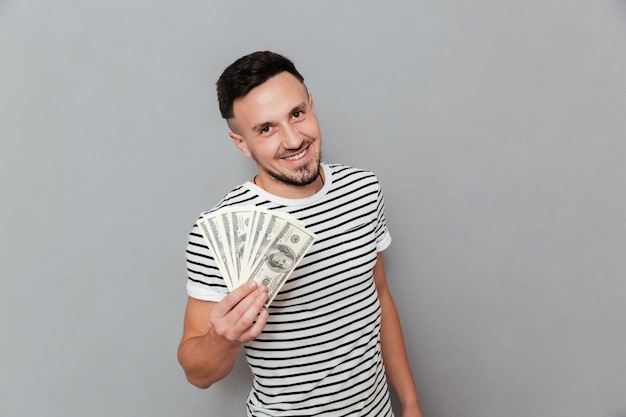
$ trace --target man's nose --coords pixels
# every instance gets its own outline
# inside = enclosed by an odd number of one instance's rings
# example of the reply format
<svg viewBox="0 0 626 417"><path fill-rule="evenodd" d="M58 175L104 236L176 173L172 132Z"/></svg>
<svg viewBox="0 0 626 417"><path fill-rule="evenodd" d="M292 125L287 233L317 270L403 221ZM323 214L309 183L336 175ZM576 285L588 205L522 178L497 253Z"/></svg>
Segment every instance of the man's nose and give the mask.
<svg viewBox="0 0 626 417"><path fill-rule="evenodd" d="M302 136L296 126L291 124L287 124L283 130L283 147L286 149L290 149L295 150L299 149L303 141Z"/></svg>

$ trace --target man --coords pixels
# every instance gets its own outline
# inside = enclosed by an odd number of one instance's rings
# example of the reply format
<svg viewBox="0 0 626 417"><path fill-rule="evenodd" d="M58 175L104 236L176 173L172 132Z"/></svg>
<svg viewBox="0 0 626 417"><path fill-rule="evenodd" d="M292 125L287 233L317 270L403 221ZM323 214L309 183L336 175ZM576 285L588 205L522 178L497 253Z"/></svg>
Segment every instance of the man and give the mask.
<svg viewBox="0 0 626 417"><path fill-rule="evenodd" d="M336 164L321 163L321 135L313 101L300 74L286 57L267 51L244 56L225 69L217 83L220 110L230 129L230 137L242 153L256 162L258 173L254 178L231 191L212 210L234 205L255 205L291 214L317 235L315 242L268 308L263 308L268 289L250 281L229 293L211 253L196 226L190 233L187 252L188 272L187 290L189 295L182 338L179 348L179 360L190 383L204 389L225 377L231 370L242 346L254 378L247 404L247 416L392 416L387 383L389 379L401 403L403 417L421 416L418 398L410 371L396 309L388 288L381 253L392 241L385 223L383 198L377 178L370 172Z"/></svg>

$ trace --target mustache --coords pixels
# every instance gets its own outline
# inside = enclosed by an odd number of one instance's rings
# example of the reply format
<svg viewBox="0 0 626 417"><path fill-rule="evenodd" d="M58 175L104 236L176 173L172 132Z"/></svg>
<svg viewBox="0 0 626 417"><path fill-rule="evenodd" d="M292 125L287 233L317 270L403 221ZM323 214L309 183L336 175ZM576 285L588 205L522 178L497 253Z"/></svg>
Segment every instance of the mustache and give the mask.
<svg viewBox="0 0 626 417"><path fill-rule="evenodd" d="M303 151L309 147L313 142L313 140L307 140L302 143L297 149L285 149L276 156L279 158L283 158L292 156L297 154Z"/></svg>

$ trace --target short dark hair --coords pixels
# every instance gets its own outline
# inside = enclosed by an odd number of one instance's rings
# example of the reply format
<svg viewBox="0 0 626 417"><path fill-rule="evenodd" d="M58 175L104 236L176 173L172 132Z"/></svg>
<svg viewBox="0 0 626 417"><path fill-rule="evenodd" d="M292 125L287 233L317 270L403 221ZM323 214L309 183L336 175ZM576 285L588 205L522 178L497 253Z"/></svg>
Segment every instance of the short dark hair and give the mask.
<svg viewBox="0 0 626 417"><path fill-rule="evenodd" d="M237 60L225 69L219 78L216 84L217 94L220 112L224 119L229 119L234 117L233 110L233 105L234 101L248 94L251 90L265 82L271 78L283 72L288 72L304 84L304 79L295 67L292 61L282 55L269 51L258 51L242 57Z"/></svg>

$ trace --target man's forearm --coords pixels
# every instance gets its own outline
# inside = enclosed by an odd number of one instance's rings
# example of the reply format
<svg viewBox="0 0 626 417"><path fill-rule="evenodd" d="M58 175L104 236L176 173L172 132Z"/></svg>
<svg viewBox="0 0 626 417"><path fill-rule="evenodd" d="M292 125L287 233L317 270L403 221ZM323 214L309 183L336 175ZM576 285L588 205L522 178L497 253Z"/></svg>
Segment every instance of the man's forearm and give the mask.
<svg viewBox="0 0 626 417"><path fill-rule="evenodd" d="M199 388L206 389L216 382L228 375L233 368L240 349L243 343L233 342L229 342L220 338L211 330L204 336L200 336L188 339L180 345L178 352L178 359L185 372L188 382Z"/></svg>
<svg viewBox="0 0 626 417"><path fill-rule="evenodd" d="M381 343L384 363L389 380L401 403L403 410L412 409L415 411L411 415L421 416L418 395L416 391L407 356L399 318L395 305L390 294L385 294L381 299L382 316L381 331Z"/></svg>

